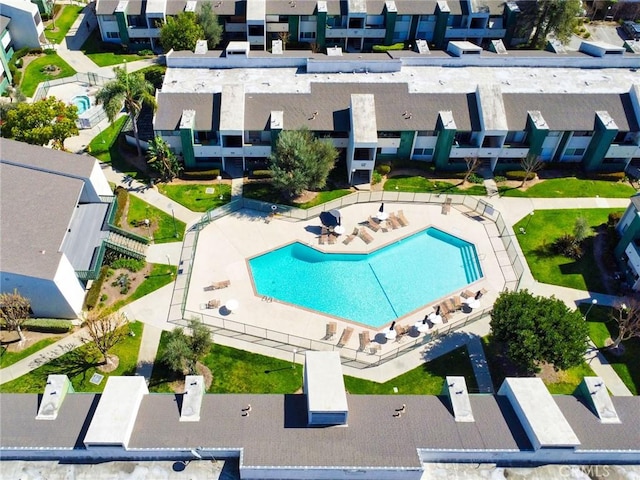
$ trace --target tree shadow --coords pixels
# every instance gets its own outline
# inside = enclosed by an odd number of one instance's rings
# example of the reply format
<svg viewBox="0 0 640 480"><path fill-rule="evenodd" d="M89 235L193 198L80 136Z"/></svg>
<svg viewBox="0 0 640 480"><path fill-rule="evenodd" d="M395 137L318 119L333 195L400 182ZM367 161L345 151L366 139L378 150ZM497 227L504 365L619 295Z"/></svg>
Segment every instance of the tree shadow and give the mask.
<svg viewBox="0 0 640 480"><path fill-rule="evenodd" d="M46 381L47 377L52 374L64 374L70 379L80 376L84 382L87 377L87 371L102 364L101 359L97 360L94 352L89 352L85 349L80 348L69 351L63 355L50 361L31 373L36 376L38 381Z"/></svg>

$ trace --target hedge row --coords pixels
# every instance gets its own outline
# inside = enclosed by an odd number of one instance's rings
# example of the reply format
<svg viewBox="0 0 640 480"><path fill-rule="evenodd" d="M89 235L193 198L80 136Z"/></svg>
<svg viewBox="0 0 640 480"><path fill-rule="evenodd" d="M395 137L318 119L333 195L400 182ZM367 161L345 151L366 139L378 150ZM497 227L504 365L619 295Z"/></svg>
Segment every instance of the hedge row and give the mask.
<svg viewBox="0 0 640 480"><path fill-rule="evenodd" d="M183 171L181 175L183 179L188 180L213 180L217 178L220 174L220 169L210 169L212 170L192 171Z"/></svg>
<svg viewBox="0 0 640 480"><path fill-rule="evenodd" d="M109 267L105 265L101 267L100 273L98 277L93 283L89 291L86 296L85 301L85 308L88 310L95 308L99 301L99 297L102 285L107 275Z"/></svg>
<svg viewBox="0 0 640 480"><path fill-rule="evenodd" d="M622 172L607 172L595 173L589 176L591 179L598 180L616 182L624 181L626 178L626 174L623 170Z"/></svg>
<svg viewBox="0 0 640 480"><path fill-rule="evenodd" d="M517 171L509 171L505 172L504 176L509 180L520 181L524 180L526 177L526 180L532 180L536 178L536 172L529 172L528 174L524 171L519 170Z"/></svg>
<svg viewBox="0 0 640 480"><path fill-rule="evenodd" d="M119 258L112 262L110 266L113 269L126 269L132 272L137 272L141 270L145 267L146 263L144 260L129 258Z"/></svg>
<svg viewBox="0 0 640 480"><path fill-rule="evenodd" d="M264 178L271 178L272 176L272 171L270 170L264 169L262 170L253 170L251 173L250 177L253 178L257 179Z"/></svg>
<svg viewBox="0 0 640 480"><path fill-rule="evenodd" d="M403 42L402 42L390 45L374 45L372 48L373 52L384 52L391 51L402 50L406 47L405 46Z"/></svg>
<svg viewBox="0 0 640 480"><path fill-rule="evenodd" d="M118 186L114 192L116 196L117 203L117 207L116 212L114 218L114 225L119 226L122 218L123 218L127 204L128 198L128 191L123 187Z"/></svg>
<svg viewBox="0 0 640 480"><path fill-rule="evenodd" d="M51 333L68 333L73 327L72 322L67 320L53 319L29 319L22 324L24 328L32 332Z"/></svg>

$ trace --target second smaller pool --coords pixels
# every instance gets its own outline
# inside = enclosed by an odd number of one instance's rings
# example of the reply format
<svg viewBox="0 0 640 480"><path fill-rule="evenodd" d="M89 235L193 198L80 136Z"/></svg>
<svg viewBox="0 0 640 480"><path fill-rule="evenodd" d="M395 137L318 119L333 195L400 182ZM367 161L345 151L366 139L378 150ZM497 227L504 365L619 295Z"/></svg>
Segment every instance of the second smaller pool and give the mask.
<svg viewBox="0 0 640 480"><path fill-rule="evenodd" d="M79 95L81 96L77 96L72 99L72 103L76 106L78 111L78 115L82 114L83 113L91 107L91 102L89 97L84 95Z"/></svg>

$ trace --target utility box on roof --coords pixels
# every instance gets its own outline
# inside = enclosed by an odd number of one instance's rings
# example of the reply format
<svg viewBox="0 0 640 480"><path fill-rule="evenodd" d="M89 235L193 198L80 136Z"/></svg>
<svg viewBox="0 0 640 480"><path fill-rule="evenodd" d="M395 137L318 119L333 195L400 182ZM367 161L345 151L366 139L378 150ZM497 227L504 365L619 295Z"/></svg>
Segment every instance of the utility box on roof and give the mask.
<svg viewBox="0 0 640 480"><path fill-rule="evenodd" d="M308 425L313 426L340 425L346 425L348 418L348 407L339 354L338 352L317 352L307 351L304 372L304 391L307 397L308 415Z"/></svg>

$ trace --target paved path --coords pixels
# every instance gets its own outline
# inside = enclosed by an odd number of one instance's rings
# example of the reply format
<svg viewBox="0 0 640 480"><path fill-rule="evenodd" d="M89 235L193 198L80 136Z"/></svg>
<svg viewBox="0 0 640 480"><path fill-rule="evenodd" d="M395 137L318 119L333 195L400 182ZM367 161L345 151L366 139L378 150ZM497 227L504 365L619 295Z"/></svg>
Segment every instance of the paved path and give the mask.
<svg viewBox="0 0 640 480"><path fill-rule="evenodd" d="M148 385L151 376L159 345L162 330L150 324L145 324L140 345L136 371L136 375L144 376Z"/></svg>

